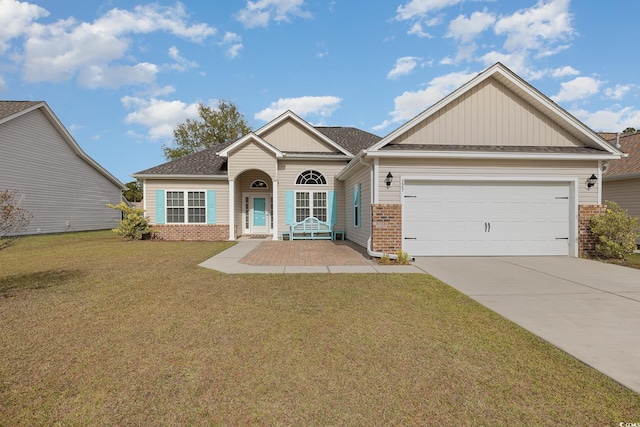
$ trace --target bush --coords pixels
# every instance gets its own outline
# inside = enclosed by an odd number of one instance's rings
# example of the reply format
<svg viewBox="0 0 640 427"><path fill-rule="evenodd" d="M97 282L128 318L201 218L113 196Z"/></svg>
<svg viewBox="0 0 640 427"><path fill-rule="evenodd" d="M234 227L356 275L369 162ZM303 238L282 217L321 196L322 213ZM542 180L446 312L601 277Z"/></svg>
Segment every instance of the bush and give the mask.
<svg viewBox="0 0 640 427"><path fill-rule="evenodd" d="M141 240L143 236L154 232L154 230L150 227L148 218L144 215L144 210L139 208L131 207L122 202L117 205L107 204L108 207L119 210L123 213L123 217L119 222L118 228L111 230L115 233L131 240Z"/></svg>
<svg viewBox="0 0 640 427"><path fill-rule="evenodd" d="M397 255L397 260L398 264L404 265L408 265L411 264L409 255L407 252L403 251L399 251L396 255Z"/></svg>
<svg viewBox="0 0 640 427"><path fill-rule="evenodd" d="M15 240L17 235L24 231L32 218L32 213L19 205L23 199L17 200L18 190L0 190L0 250L10 246Z"/></svg>
<svg viewBox="0 0 640 427"><path fill-rule="evenodd" d="M640 236L639 223L639 218L632 217L615 202L606 201L607 208L605 213L595 216L590 219L591 230L597 237L597 242L595 246L596 257L607 259L623 259L627 255L634 252L636 247L635 242L636 238Z"/></svg>

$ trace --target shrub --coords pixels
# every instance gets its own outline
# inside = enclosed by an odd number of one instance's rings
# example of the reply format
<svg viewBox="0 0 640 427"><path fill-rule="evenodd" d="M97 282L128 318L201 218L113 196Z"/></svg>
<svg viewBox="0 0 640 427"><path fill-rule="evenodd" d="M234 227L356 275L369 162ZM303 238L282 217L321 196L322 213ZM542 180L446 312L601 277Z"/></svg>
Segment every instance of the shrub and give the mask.
<svg viewBox="0 0 640 427"><path fill-rule="evenodd" d="M639 218L632 217L615 202L606 201L607 208L605 213L595 216L590 219L591 230L597 237L597 242L595 246L596 256L606 259L623 259L627 255L633 252L636 249L635 240L640 235L639 224Z"/></svg>
<svg viewBox="0 0 640 427"><path fill-rule="evenodd" d="M32 217L32 213L20 206L22 199L18 201L17 198L18 190L6 190L0 191L0 249L6 248L15 241L16 236L22 232L28 225Z"/></svg>
<svg viewBox="0 0 640 427"><path fill-rule="evenodd" d="M396 255L397 255L397 262L402 265L406 265L410 264L410 260L409 255L407 252L403 251L399 251Z"/></svg>
<svg viewBox="0 0 640 427"><path fill-rule="evenodd" d="M115 233L131 240L139 240L143 238L143 236L154 232L154 230L150 227L148 218L144 215L144 210L139 208L131 207L123 202L117 205L107 204L108 207L122 211L122 218L119 222L118 228L111 230Z"/></svg>
<svg viewBox="0 0 640 427"><path fill-rule="evenodd" d="M383 253L382 257L379 260L379 264L386 265L390 264L391 262L389 254L387 254Z"/></svg>

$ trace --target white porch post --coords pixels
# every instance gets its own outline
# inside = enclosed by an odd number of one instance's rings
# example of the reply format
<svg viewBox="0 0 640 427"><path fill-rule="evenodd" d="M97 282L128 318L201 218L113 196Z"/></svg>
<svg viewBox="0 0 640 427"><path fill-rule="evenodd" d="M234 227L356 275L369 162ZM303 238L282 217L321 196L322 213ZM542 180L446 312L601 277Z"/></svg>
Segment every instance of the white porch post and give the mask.
<svg viewBox="0 0 640 427"><path fill-rule="evenodd" d="M273 240L278 240L278 181L273 181L272 185L273 189L272 195L273 211L273 227L272 231L273 235Z"/></svg>
<svg viewBox="0 0 640 427"><path fill-rule="evenodd" d="M235 202L234 200L235 196L235 181L232 179L230 179L228 189L229 187L229 240L234 242L235 238L235 222L234 224L235 217L234 212L235 214L235 206L234 208Z"/></svg>

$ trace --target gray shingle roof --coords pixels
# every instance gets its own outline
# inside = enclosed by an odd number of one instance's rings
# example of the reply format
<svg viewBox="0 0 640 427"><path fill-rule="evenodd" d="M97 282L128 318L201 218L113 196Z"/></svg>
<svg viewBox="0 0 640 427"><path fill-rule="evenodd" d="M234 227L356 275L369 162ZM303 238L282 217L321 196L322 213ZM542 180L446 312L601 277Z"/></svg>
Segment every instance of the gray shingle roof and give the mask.
<svg viewBox="0 0 640 427"><path fill-rule="evenodd" d="M0 101L0 119L3 119L38 104L42 104L42 101Z"/></svg>
<svg viewBox="0 0 640 427"><path fill-rule="evenodd" d="M631 175L636 175L640 174L640 133L622 133L620 136L620 145L622 151L628 154L628 157L611 161L604 176L610 178ZM615 144L615 134L610 142Z"/></svg>
<svg viewBox="0 0 640 427"><path fill-rule="evenodd" d="M196 176L213 175L227 176L227 160L219 157L215 154L236 141L231 141L172 161L138 172L133 175L192 175ZM382 138L359 129L348 127L316 127L317 130L353 154L357 154L360 150L370 147ZM340 155L340 152L323 153L325 152L312 153L290 152L294 154L327 155Z"/></svg>

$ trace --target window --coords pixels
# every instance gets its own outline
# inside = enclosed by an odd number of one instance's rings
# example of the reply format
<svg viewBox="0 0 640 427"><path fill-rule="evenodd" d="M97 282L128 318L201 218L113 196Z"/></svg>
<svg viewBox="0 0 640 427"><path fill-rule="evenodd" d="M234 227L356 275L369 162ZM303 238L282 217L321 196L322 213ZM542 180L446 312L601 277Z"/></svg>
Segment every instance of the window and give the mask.
<svg viewBox="0 0 640 427"><path fill-rule="evenodd" d="M352 197L353 203L354 227L360 227L361 215L361 199L360 195L361 191L361 187L360 183L354 185L353 190Z"/></svg>
<svg viewBox="0 0 640 427"><path fill-rule="evenodd" d="M257 189L264 188L264 189L268 188L268 184L265 181L261 180L256 180L251 184L251 188L259 188Z"/></svg>
<svg viewBox="0 0 640 427"><path fill-rule="evenodd" d="M308 170L301 173L296 180L296 184L309 185L326 185L327 183L325 178L320 172L313 170Z"/></svg>
<svg viewBox="0 0 640 427"><path fill-rule="evenodd" d="M167 191L166 196L166 213L167 223L206 223L206 197L204 191Z"/></svg>

